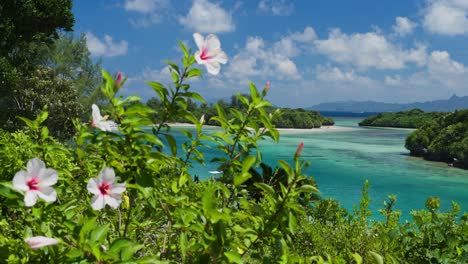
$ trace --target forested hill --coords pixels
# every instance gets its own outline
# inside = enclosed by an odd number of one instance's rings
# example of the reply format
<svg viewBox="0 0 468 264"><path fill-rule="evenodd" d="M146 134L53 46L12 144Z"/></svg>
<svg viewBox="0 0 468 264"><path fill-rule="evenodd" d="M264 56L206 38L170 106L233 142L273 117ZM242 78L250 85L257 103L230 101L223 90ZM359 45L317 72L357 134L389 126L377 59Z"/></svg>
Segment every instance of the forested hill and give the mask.
<svg viewBox="0 0 468 264"><path fill-rule="evenodd" d="M297 109L271 107L267 108L267 112L274 114L273 123L277 128L299 128L304 129L319 128L323 125L334 125L334 121L330 118L322 116L319 112L315 111L307 110L301 108ZM210 120L212 116L217 115L216 104L207 105L207 104L198 105L189 99L188 101L187 109L197 116L201 116L204 114L208 125L219 125L216 121ZM232 96L230 102L227 102L223 100L219 100L217 103L224 111L228 116L228 118L234 118L234 115L231 109L242 111L246 110L244 105L238 100L237 96ZM156 111L161 110L163 106L160 100L156 98L152 98L147 101L147 105L156 110ZM170 122L188 122L188 120L182 119L178 119L174 120L170 120ZM158 124L158 115L154 115L154 122Z"/></svg>
<svg viewBox="0 0 468 264"><path fill-rule="evenodd" d="M413 132L407 137L405 146L413 156L420 156L428 160L441 161L446 162L454 166L468 169L468 109L466 109L445 115L419 128Z"/></svg>
<svg viewBox="0 0 468 264"><path fill-rule="evenodd" d="M454 95L448 99L431 101L402 104L392 103L387 103L372 101L342 101L318 104L306 109L321 111L331 111L354 112L389 112L404 111L416 108L426 111L449 112L456 111L454 110L468 109L468 96L458 96Z"/></svg>
<svg viewBox="0 0 468 264"><path fill-rule="evenodd" d="M425 112L419 109L411 109L413 110L399 112L395 113L380 113L376 115L368 117L359 123L359 126L371 126L386 127L409 128L417 128L429 123L438 118L447 114L443 112Z"/></svg>

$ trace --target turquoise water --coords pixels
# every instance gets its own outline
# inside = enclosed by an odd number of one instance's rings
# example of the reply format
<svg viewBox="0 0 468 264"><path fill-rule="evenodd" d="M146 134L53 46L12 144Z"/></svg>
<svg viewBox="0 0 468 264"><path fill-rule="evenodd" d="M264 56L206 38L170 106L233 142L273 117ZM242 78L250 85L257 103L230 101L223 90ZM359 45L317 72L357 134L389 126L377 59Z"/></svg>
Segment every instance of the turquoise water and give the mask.
<svg viewBox="0 0 468 264"><path fill-rule="evenodd" d="M404 147L405 136L412 130L380 128L361 128L356 124L361 120L356 118L334 118L337 126L345 126L353 129L346 131L328 131L311 133L303 132L282 132L280 141L277 145L271 141L264 141L260 145L263 155L263 161L276 167L276 160L290 160L300 142L304 141L305 147L301 157L310 161L311 165L305 172L315 178L323 197L332 197L340 201L343 206L350 210L359 203L362 187L366 179L370 182L369 194L372 200L370 206L374 218L380 218L377 210L382 208L382 202L391 194L397 195L396 209L401 210L403 214L403 219L409 219L411 210L424 208L425 201L430 196L438 196L441 200L442 211L449 209L452 201L458 202L462 207L462 211L467 211L468 205L468 171L449 167L445 164L430 162L408 156L408 152ZM207 163L205 167L197 165L192 169L193 173L205 179L209 176L207 172L216 169L216 164ZM219 153L213 149L204 149L205 157L207 161ZM184 138L177 136L180 141Z"/></svg>

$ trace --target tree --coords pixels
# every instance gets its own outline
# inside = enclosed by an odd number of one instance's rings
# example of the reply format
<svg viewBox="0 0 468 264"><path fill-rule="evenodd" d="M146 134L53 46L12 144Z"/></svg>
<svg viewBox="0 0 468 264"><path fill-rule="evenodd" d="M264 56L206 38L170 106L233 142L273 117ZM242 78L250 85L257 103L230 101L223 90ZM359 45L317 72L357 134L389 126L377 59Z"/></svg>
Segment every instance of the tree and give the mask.
<svg viewBox="0 0 468 264"><path fill-rule="evenodd" d="M16 121L14 117L18 114L18 105L13 99L19 97L27 87L26 80L34 78L41 69L38 65L40 65L40 55L41 51L53 44L54 40L58 38L58 31L71 31L74 23L74 18L71 10L72 4L72 0L9 0L11 1L0 1L0 97L0 104L3 108L0 112L0 125L7 128L14 129Z"/></svg>

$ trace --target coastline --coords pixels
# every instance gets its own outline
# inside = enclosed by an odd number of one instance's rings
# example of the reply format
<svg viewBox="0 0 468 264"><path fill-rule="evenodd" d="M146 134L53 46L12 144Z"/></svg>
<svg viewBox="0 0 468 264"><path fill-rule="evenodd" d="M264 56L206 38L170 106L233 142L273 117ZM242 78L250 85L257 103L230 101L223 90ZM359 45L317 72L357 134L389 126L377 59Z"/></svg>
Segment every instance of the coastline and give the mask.
<svg viewBox="0 0 468 264"><path fill-rule="evenodd" d="M319 128L304 129L298 128L278 128L278 131L282 132L293 133L305 133L303 132L311 133L315 133L320 132L318 133L331 132L340 132L356 130L358 128L340 126L333 125L335 126L322 126ZM190 123L181 123L175 122L177 123L170 123L166 124L172 127L195 127L195 125ZM202 126L204 127L211 128L218 128L218 126L206 125Z"/></svg>

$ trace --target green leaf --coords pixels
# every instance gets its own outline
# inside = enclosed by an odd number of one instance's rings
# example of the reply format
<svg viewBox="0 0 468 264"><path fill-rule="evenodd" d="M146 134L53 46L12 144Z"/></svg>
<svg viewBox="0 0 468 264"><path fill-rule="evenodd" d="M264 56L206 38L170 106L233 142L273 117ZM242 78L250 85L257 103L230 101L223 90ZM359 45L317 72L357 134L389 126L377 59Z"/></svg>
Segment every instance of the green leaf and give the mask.
<svg viewBox="0 0 468 264"><path fill-rule="evenodd" d="M178 41L179 46L181 49L184 55L184 57L187 57L185 58L189 57L189 54L184 44L182 43L184 42Z"/></svg>
<svg viewBox="0 0 468 264"><path fill-rule="evenodd" d="M38 128L38 127L37 123L32 120L29 119L24 117L19 116L15 117L21 120L29 127L34 130L37 130Z"/></svg>
<svg viewBox="0 0 468 264"><path fill-rule="evenodd" d="M48 128L44 126L43 128L42 126L41 133L42 139L47 139L49 136L49 130Z"/></svg>
<svg viewBox="0 0 468 264"><path fill-rule="evenodd" d="M192 98L202 103L206 103L205 99L199 94L195 92L185 92L180 95L185 96L191 98Z"/></svg>
<svg viewBox="0 0 468 264"><path fill-rule="evenodd" d="M380 264L384 264L384 260L382 256L372 251L369 251L369 252L374 260L376 262L374 263Z"/></svg>
<svg viewBox="0 0 468 264"><path fill-rule="evenodd" d="M177 85L179 85L179 76L175 71L171 69L172 70L170 70L173 81L177 88Z"/></svg>
<svg viewBox="0 0 468 264"><path fill-rule="evenodd" d="M234 185L237 186L241 185L242 184L250 178L253 176L250 173L246 172L247 173L238 174L234 176Z"/></svg>
<svg viewBox="0 0 468 264"><path fill-rule="evenodd" d="M357 264L362 264L363 260L362 258L359 254L355 253L353 253L352 256L354 260L356 263Z"/></svg>
<svg viewBox="0 0 468 264"><path fill-rule="evenodd" d="M237 263L242 263L242 258L240 254L239 253L230 251L231 252L225 252L224 254L227 258L230 261L228 262Z"/></svg>
<svg viewBox="0 0 468 264"><path fill-rule="evenodd" d="M165 100L167 95L168 95L168 91L166 87L162 84L158 82L153 82L151 81L146 83L159 95L160 99L164 101Z"/></svg>
<svg viewBox="0 0 468 264"><path fill-rule="evenodd" d="M106 224L106 225L98 227L91 232L91 236L90 237L91 241L101 244L103 243L108 231L109 225L110 224Z"/></svg>
<svg viewBox="0 0 468 264"><path fill-rule="evenodd" d="M255 156L248 155L243 161L242 166L242 173L247 173L255 162L256 160Z"/></svg>
<svg viewBox="0 0 468 264"><path fill-rule="evenodd" d="M89 237L89 233L95 228L96 224L96 218L92 218L87 220L81 229L79 234L80 242L80 243L84 243L88 238Z"/></svg>
<svg viewBox="0 0 468 264"><path fill-rule="evenodd" d="M272 186L269 185L264 183L254 183L254 187L255 186L260 189L264 191L266 193L272 196L275 196L275 191Z"/></svg>
<svg viewBox="0 0 468 264"><path fill-rule="evenodd" d="M315 187L311 185L303 185L298 188L299 193L300 192L307 193L320 193L320 191Z"/></svg>
<svg viewBox="0 0 468 264"><path fill-rule="evenodd" d="M167 140L173 156L176 156L177 154L177 146L175 138L170 134L166 134L165 132L164 136L165 136Z"/></svg>
<svg viewBox="0 0 468 264"><path fill-rule="evenodd" d="M291 212L289 212L289 217L288 226L291 233L294 234L296 230L297 224L297 220L295 215Z"/></svg>
<svg viewBox="0 0 468 264"><path fill-rule="evenodd" d="M164 62L171 66L172 69L177 72L177 74L181 75L180 74L180 70L178 66L174 63L170 61L165 60L167 61Z"/></svg>
<svg viewBox="0 0 468 264"><path fill-rule="evenodd" d="M250 83L250 91L253 102L256 102L261 99L260 98L258 91L255 85L251 82Z"/></svg>
<svg viewBox="0 0 468 264"><path fill-rule="evenodd" d="M187 77L188 78L202 76L202 70L201 70L197 68L193 68L189 70L186 75Z"/></svg>

